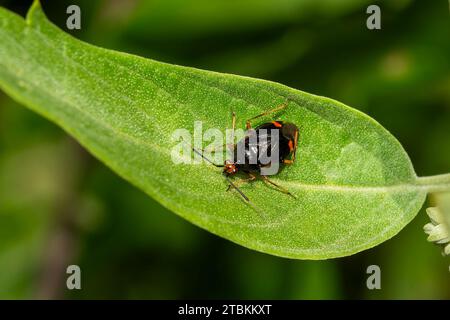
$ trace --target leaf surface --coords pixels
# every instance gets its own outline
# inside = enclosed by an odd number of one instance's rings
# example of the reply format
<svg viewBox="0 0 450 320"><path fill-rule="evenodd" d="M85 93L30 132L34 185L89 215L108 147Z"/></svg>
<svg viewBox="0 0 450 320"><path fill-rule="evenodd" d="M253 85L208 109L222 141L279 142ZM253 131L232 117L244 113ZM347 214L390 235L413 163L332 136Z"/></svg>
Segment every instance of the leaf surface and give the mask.
<svg viewBox="0 0 450 320"><path fill-rule="evenodd" d="M323 259L349 255L374 246L394 236L417 214L427 194L427 188L420 184L407 155L397 140L378 123L363 113L330 99L309 94L267 81L167 64L86 44L66 34L47 20L39 4L35 2L26 19L0 8L0 87L18 101L56 123L73 136L87 149L116 172L179 215L204 229L249 248L284 257L307 259ZM296 163L272 178L275 182L289 189L298 199L293 199L259 181L242 186L242 190L265 215L261 215L243 201L235 191L226 192L227 184L219 169L207 164L172 164L171 149L179 142L172 140L172 132L181 127L193 132L195 121L202 121L204 129L229 127L232 109L237 115L237 128L244 128L246 119L287 101L291 102L286 110L277 114L277 119L295 123L301 129ZM272 119L266 116L261 122Z"/></svg>

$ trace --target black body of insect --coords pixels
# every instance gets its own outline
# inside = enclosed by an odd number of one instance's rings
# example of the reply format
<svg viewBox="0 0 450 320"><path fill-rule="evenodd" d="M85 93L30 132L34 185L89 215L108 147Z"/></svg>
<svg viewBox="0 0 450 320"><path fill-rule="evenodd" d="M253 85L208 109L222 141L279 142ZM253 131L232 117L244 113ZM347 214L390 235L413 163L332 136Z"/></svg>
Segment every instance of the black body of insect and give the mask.
<svg viewBox="0 0 450 320"><path fill-rule="evenodd" d="M253 130L247 131L246 136L233 146L233 159L225 161L224 173L227 175L233 175L238 172L253 173L261 174L261 168L272 166L272 163L265 163L261 161L261 155L267 155L267 158L271 158L273 154L278 154L278 159L274 159L280 164L292 164L295 159L295 153L297 145L298 134L298 130L297 126L291 123L286 123L282 121L273 121L271 122L262 124L258 126ZM274 130L278 130L278 138L272 137ZM239 150L243 150L244 153L241 159L238 155ZM274 174L278 173L280 166L278 169Z"/></svg>
<svg viewBox="0 0 450 320"><path fill-rule="evenodd" d="M270 180L267 176L262 173L262 168L272 166L271 162L267 163L261 162L260 154L266 154L268 158L272 159L271 155L275 152L279 155L276 160L280 164L285 164L290 165L295 161L299 132L298 127L292 123L281 121L273 121L261 124L253 130L251 124L253 120L282 110L287 107L287 103L284 103L279 106L258 115L246 121L247 133L238 143L232 145L233 151L233 158L226 160L223 165L214 164L213 162L203 156L203 154L194 149L195 152L199 154L209 162L218 167L224 167L223 173L229 183L228 191L232 187L237 190L244 199L250 204L250 199L238 188L238 184L233 182L229 177L241 172L249 177L245 179L241 179L239 183L249 182L255 180L257 176L261 177L264 182L276 187L280 191L289 195L295 198L288 190ZM236 120L234 112L232 115L232 128L234 133ZM278 130L278 140L272 136L273 130ZM238 153L241 149L244 152L243 157L239 157ZM277 171L271 174L277 174L281 168L279 165Z"/></svg>

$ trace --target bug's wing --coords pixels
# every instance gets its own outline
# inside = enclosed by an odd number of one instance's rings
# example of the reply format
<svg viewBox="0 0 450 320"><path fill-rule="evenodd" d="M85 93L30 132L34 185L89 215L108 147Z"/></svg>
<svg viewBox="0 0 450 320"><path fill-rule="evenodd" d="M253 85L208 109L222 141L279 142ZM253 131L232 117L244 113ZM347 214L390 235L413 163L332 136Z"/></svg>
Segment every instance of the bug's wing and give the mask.
<svg viewBox="0 0 450 320"><path fill-rule="evenodd" d="M248 164L258 164L258 143L256 131L252 130L248 132L246 136L236 144L234 158L236 163L241 165Z"/></svg>
<svg viewBox="0 0 450 320"><path fill-rule="evenodd" d="M267 157L271 159L271 161L276 160L277 162L279 157L280 137L276 138L272 136L270 132L264 133L260 132L259 135L258 143L259 151L259 158L262 159L262 157ZM268 164L266 160L264 164Z"/></svg>
<svg viewBox="0 0 450 320"><path fill-rule="evenodd" d="M248 164L257 164L258 162L258 155L259 145L258 140L253 136L251 137L255 139L248 138L247 142L246 155L246 160Z"/></svg>

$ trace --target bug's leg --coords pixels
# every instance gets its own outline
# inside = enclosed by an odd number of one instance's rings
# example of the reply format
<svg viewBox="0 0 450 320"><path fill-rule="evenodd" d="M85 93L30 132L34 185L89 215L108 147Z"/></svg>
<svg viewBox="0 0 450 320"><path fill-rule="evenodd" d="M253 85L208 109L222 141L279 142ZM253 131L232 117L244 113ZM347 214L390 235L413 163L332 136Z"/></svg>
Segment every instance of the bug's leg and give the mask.
<svg viewBox="0 0 450 320"><path fill-rule="evenodd" d="M251 128L251 121L255 120L256 119L278 111L282 110L287 107L288 103L289 102L285 102L275 108L268 110L258 115L251 118L246 121L246 126L247 130Z"/></svg>
<svg viewBox="0 0 450 320"><path fill-rule="evenodd" d="M233 139L235 139L234 135L235 137L236 120L236 115L234 111L232 113L232 130L231 143L234 144L235 140Z"/></svg>
<svg viewBox="0 0 450 320"><path fill-rule="evenodd" d="M266 177L267 176L262 175L261 176L264 181L265 182L270 184L274 186L280 191L286 194L291 196L296 199L296 197L286 189L283 187L275 183Z"/></svg>
<svg viewBox="0 0 450 320"><path fill-rule="evenodd" d="M266 213L254 204L253 203L233 182L228 176L225 176L226 180L229 182L230 186L234 188L240 195L245 202L249 205L264 218L267 217Z"/></svg>
<svg viewBox="0 0 450 320"><path fill-rule="evenodd" d="M228 148L228 151L232 151L234 146L235 141L235 137L236 121L236 115L234 111L232 111L232 125L231 138L231 142L223 145L223 148Z"/></svg>
<svg viewBox="0 0 450 320"><path fill-rule="evenodd" d="M249 177L245 179L241 179L236 183L234 184L238 187L245 183L251 182L255 180L256 180L256 176L250 173L247 173ZM227 191L228 191L233 187L230 183L230 185L228 185Z"/></svg>
<svg viewBox="0 0 450 320"><path fill-rule="evenodd" d="M292 159L292 163L294 162L296 158L296 154L298 142L298 130L295 131L294 140L293 155L291 161Z"/></svg>
<svg viewBox="0 0 450 320"><path fill-rule="evenodd" d="M203 149L201 150L205 152L209 152L213 153L219 151L224 151L227 147L230 151L234 145L236 121L236 115L234 111L232 113L232 124L231 139L231 143L226 143L222 145L216 146L212 146L212 148L205 147L207 148Z"/></svg>
<svg viewBox="0 0 450 320"><path fill-rule="evenodd" d="M297 145L298 141L298 131L299 130L295 131L293 143L292 140L289 140L289 146L291 154L292 154L291 159L284 159L283 162L285 164L290 165L294 163L296 158Z"/></svg>

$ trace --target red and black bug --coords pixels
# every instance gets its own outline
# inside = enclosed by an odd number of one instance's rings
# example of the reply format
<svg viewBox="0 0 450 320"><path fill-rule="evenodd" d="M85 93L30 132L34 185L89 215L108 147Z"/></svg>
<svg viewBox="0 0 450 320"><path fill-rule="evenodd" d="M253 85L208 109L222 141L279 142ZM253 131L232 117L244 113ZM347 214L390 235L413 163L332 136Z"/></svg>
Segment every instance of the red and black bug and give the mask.
<svg viewBox="0 0 450 320"><path fill-rule="evenodd" d="M229 184L228 190L232 187L238 191L245 201L250 202L249 198L237 187L239 183L254 181L260 176L264 182L274 186L280 191L294 197L288 190L270 180L261 170L265 167L272 166L273 162L265 163L260 160L260 155L265 153L269 155L274 154L279 156L274 160L283 165L288 165L293 164L295 160L299 134L299 129L295 124L278 120L264 123L252 129L251 122L259 118L282 110L287 107L287 103L284 103L273 109L269 110L247 120L246 125L247 130L245 135L239 142L232 145L233 153L233 157L225 161L223 165L219 165L212 162L196 149L192 149L209 162L217 167L223 167L223 173ZM238 173L247 175L246 179L242 179L236 184L230 178ZM232 130L235 131L236 117L234 111L232 114ZM281 170L282 166L277 166L277 171L271 174L276 174ZM243 150L244 154L240 157L238 155L239 150ZM274 131L279 131L274 135ZM277 139L273 137L277 135Z"/></svg>

